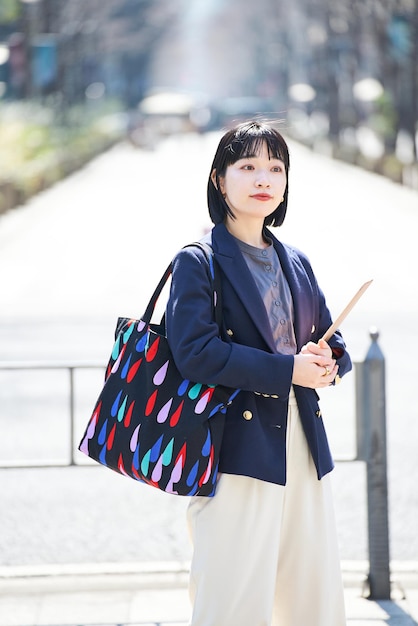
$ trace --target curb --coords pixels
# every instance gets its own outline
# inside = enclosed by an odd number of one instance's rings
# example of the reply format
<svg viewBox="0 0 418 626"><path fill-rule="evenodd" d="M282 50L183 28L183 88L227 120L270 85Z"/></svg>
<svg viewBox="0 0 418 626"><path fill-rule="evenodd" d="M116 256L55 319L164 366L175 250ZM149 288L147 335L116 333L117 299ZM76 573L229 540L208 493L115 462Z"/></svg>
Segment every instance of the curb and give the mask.
<svg viewBox="0 0 418 626"><path fill-rule="evenodd" d="M190 608L187 591L189 568L189 562L174 562L47 564L0 567L0 626L68 626L78 624L86 626L102 625L186 626ZM390 599L369 601L367 579L368 561L343 561L342 567L347 619L347 624L354 626L389 624L401 626L418 626L418 562L392 562L392 587Z"/></svg>
<svg viewBox="0 0 418 626"><path fill-rule="evenodd" d="M27 588L41 589L52 586L68 590L82 588L96 589L117 588L131 589L180 588L186 587L188 583L189 561L157 561L155 562L123 562L48 564L5 566L0 566L0 594L12 589ZM418 588L418 561L392 561L391 566L391 581L397 587ZM367 586L368 568L368 561L342 561L341 565L344 587Z"/></svg>
<svg viewBox="0 0 418 626"><path fill-rule="evenodd" d="M134 563L99 563L46 565L30 566L0 567L0 595L11 594L31 594L52 592L103 591L101 592L179 589L187 589L189 568L188 563L176 562Z"/></svg>

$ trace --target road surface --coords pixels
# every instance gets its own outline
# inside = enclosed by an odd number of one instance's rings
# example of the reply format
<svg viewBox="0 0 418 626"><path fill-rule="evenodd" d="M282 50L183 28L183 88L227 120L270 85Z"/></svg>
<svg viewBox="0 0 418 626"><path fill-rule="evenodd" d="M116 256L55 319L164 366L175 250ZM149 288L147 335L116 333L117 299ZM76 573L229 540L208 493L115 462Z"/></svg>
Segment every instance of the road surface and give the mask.
<svg viewBox="0 0 418 626"><path fill-rule="evenodd" d="M219 134L170 137L149 153L122 143L58 185L38 195L31 202L0 217L0 360L57 360L96 360L105 363L111 348L114 325L118 315L139 316L159 276L177 249L201 236L210 225L205 202L207 176ZM395 560L418 559L418 491L415 480L418 473L418 405L415 394L418 342L418 286L416 275L418 264L418 194L373 174L327 158L291 142L290 202L285 224L275 234L307 252L335 317L365 279L375 281L341 328L355 360L363 360L369 346L369 328L374 325L380 330L379 343L386 357L391 556ZM189 559L190 551L184 520L185 500L159 493L100 467L1 470L0 549L2 565L103 561L166 560ZM65 394L67 381L61 372L4 372L0 374L0 460L66 457L69 434ZM365 470L362 463L338 463L333 478L342 559L367 559ZM354 377L350 374L340 386L321 393L324 414L333 450L337 457L354 454ZM101 383L101 371L78 376L77 429L80 438Z"/></svg>

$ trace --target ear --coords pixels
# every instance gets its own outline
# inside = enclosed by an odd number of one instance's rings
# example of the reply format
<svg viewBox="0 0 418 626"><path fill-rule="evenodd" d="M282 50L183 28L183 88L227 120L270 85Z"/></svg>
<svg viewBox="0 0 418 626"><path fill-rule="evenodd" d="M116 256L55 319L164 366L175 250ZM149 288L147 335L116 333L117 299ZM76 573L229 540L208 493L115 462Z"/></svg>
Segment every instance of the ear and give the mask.
<svg viewBox="0 0 418 626"><path fill-rule="evenodd" d="M218 185L216 169L213 169L213 170L211 174L211 179L213 184L216 189L218 189ZM222 177L219 177L219 190L224 197L225 197L224 185L224 181Z"/></svg>
<svg viewBox="0 0 418 626"><path fill-rule="evenodd" d="M217 189L216 173L216 169L213 169L210 177L213 184L216 189Z"/></svg>

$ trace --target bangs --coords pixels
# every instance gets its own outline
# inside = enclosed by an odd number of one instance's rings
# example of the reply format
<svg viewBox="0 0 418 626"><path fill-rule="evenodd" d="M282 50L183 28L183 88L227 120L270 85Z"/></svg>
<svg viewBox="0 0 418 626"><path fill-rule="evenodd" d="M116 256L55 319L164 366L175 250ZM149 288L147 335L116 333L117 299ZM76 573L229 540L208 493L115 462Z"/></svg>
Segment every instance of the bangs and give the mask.
<svg viewBox="0 0 418 626"><path fill-rule="evenodd" d="M287 169L289 162L288 151L287 146L282 139L280 135L275 133L273 129L260 124L252 124L250 125L242 125L231 141L226 147L225 155L226 159L225 165L230 165L241 159L254 157L260 154L264 145L268 146L267 147L269 158L274 158L283 161Z"/></svg>

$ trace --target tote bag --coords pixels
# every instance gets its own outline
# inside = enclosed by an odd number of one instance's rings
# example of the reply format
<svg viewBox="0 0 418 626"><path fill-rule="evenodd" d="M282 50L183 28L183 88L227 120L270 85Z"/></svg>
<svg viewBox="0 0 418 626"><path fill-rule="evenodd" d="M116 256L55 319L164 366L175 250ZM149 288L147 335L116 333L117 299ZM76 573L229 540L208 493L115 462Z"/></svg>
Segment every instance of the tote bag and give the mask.
<svg viewBox="0 0 418 626"><path fill-rule="evenodd" d="M166 337L165 316L158 325L151 322L157 300L171 273L171 263L156 288L141 319L118 318L115 335L116 339L106 371L104 386L99 396L78 449L99 463L121 474L172 494L188 496L211 496L215 494L220 450L227 408L239 391L220 386L212 386L184 379L176 367ZM197 243L189 245L199 247L204 251L207 261L208 279L211 283L213 298L213 315L220 329L222 320L220 281L210 246Z"/></svg>

